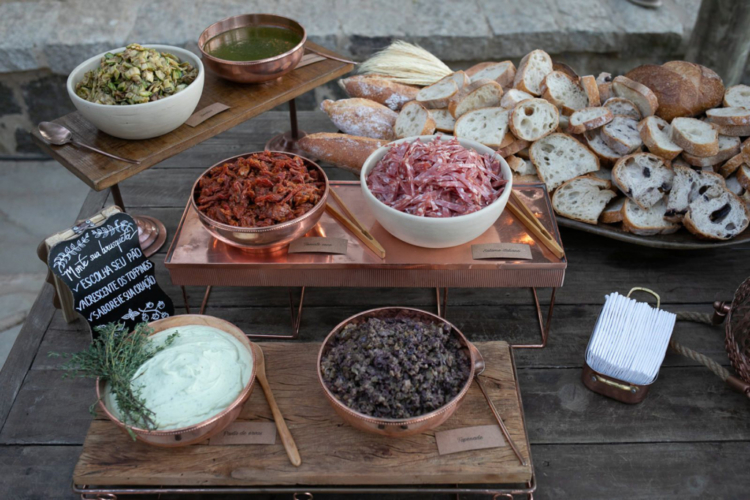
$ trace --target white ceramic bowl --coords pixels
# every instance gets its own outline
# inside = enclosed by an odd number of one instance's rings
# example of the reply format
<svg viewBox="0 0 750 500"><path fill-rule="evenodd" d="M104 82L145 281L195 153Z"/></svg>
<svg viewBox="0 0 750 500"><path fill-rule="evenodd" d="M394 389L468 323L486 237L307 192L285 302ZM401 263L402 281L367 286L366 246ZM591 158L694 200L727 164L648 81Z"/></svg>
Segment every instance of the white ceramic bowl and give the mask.
<svg viewBox="0 0 750 500"><path fill-rule="evenodd" d="M365 162L361 171L361 185L366 203L380 224L395 237L413 245L430 248L446 248L460 245L473 240L482 234L497 221L505 207L512 189L512 173L506 161L492 149L474 141L459 139L460 144L468 149L473 149L482 154L494 155L500 161L502 176L508 180L504 190L499 198L483 209L469 214L448 218L424 217L408 214L389 207L374 196L367 185L367 178L371 170L393 145L418 139L425 143L435 139L444 140L452 140L452 136L427 135L429 136L412 137L394 141L372 153Z"/></svg>
<svg viewBox="0 0 750 500"><path fill-rule="evenodd" d="M99 66L101 58L108 52L117 53L124 51L127 47L122 47L102 53L82 63L72 71L67 80L67 91L77 110L100 130L115 137L134 140L148 139L160 136L172 131L182 125L193 113L200 99L204 84L205 71L200 58L188 50L166 45L143 45L161 52L169 52L199 69L197 78L181 92L159 100L141 104L127 105L104 105L86 101L75 94L75 85L82 80L85 73Z"/></svg>

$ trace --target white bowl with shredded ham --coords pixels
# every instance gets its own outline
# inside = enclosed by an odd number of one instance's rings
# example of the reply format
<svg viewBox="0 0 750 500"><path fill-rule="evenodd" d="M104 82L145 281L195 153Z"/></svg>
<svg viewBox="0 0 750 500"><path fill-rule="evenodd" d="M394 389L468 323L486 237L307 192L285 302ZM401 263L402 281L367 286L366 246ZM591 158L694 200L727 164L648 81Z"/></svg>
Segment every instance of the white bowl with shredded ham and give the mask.
<svg viewBox="0 0 750 500"><path fill-rule="evenodd" d="M430 248L443 248L457 246L474 240L490 228L499 218L507 203L512 187L512 173L505 160L492 149L476 142L442 135L430 135L394 141L372 153L365 162L361 171L361 185L366 203L379 223L394 236L413 245Z"/></svg>

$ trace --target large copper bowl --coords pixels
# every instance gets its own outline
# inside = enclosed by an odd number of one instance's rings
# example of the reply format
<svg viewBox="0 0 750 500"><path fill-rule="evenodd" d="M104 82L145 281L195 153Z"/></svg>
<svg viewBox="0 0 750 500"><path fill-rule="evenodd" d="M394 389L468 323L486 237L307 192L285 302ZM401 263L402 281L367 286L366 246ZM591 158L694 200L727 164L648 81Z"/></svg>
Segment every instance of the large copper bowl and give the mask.
<svg viewBox="0 0 750 500"><path fill-rule="evenodd" d="M386 307L374 309L357 314L343 321L332 330L324 341L320 349L317 361L317 370L319 381L329 402L337 413L347 424L364 431L391 437L403 437L421 433L436 428L447 420L458 408L464 399L477 372L484 371L484 361L479 351L453 324L438 316L418 309L399 307ZM429 413L407 419L385 419L373 417L353 410L337 399L327 386L323 378L321 367L322 356L327 352L329 343L334 336L348 324L360 321L370 317L393 317L402 313L406 313L413 317L429 322L443 323L451 327L452 332L466 348L471 360L471 370L468 378L460 392L447 404Z"/></svg>
<svg viewBox="0 0 750 500"><path fill-rule="evenodd" d="M261 83L279 78L295 68L304 54L304 46L307 34L305 28L294 20L280 16L268 14L247 14L230 17L217 22L205 29L198 39L198 46L202 56L204 65L209 68L222 78L239 83ZM284 53L270 58L251 61L229 61L212 56L205 51L204 47L209 40L227 31L248 26L273 26L290 30L301 36L301 41L292 49Z"/></svg>
<svg viewBox="0 0 750 500"><path fill-rule="evenodd" d="M206 440L219 433L236 420L253 389L256 374L257 360L262 355L257 352L259 347L248 340L244 332L234 325L224 320L209 316L188 314L170 317L149 323L150 327L157 333L169 328L192 325L203 325L215 328L230 334L237 339L250 351L253 361L253 365L250 378L243 390L231 404L220 413L204 421L188 427L163 431L157 430L148 430L130 426L122 422L106 408L102 398L104 394L106 382L96 379L96 392L100 408L111 421L125 432L132 431L138 440L151 445L162 447L181 447L197 443Z"/></svg>
<svg viewBox="0 0 750 500"><path fill-rule="evenodd" d="M209 168L197 179L191 192L190 205L198 215L200 221L207 231L224 243L246 250L272 251L287 246L290 242L303 236L315 226L324 212L329 192L329 181L323 169L313 161L300 156L308 168L313 168L318 170L325 182L325 189L322 197L312 209L296 219L271 226L255 228L249 227L238 227L225 224L212 219L198 209L196 200L199 192L200 179L216 166L255 154L262 153L260 152L246 153L222 160ZM291 153L279 152L291 156L298 156Z"/></svg>

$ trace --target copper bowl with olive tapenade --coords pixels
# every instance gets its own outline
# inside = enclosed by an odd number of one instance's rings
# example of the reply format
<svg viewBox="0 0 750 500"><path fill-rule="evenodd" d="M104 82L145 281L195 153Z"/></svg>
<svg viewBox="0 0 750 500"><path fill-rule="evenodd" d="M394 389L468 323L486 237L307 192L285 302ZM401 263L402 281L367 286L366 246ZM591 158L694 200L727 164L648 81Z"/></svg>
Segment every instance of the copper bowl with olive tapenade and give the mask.
<svg viewBox="0 0 750 500"><path fill-rule="evenodd" d="M362 312L347 319L335 327L324 341L320 349L317 362L317 370L320 383L328 400L338 414L350 425L361 430L391 437L402 437L421 433L436 428L447 420L458 408L464 399L476 374L484 369L484 361L478 349L452 324L436 315L417 309L397 307L385 307ZM335 367L332 363L332 349L336 349L340 333L351 333L351 329L362 326L366 329L377 329L379 325L397 322L405 320L406 335L412 336L414 324L420 324L426 327L437 327L437 332L441 331L447 333L453 339L448 340L448 346L442 344L438 347L449 347L458 345L460 349L455 357L447 356L464 369L460 383L456 387L454 379L448 384L456 389L455 394L438 407L428 412L403 418L388 418L370 415L349 406L334 394L336 390L329 387L331 376L330 370ZM362 352L377 354L378 347L367 345ZM438 342L434 338L430 339L419 337L410 340L421 342ZM417 344L406 345L401 344L397 350L414 348ZM399 335L396 331L379 333L386 336ZM445 360L446 349L442 349L443 353L435 356ZM383 405L372 413L383 413ZM403 367L403 360L399 360L399 368ZM420 382L419 387L424 392L424 387ZM401 412L411 409L401 407ZM372 360L376 365L379 360ZM434 396L428 393L427 398Z"/></svg>

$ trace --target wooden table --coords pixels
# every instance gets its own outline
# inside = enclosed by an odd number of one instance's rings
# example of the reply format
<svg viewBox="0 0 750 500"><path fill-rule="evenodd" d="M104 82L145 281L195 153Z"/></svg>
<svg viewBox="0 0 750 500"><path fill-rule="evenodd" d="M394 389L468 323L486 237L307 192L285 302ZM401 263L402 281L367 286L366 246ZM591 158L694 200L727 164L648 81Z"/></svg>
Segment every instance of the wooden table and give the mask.
<svg viewBox="0 0 750 500"><path fill-rule="evenodd" d="M538 487L535 499L629 499L747 498L750 487L746 466L750 453L750 401L732 391L706 369L685 358L669 353L657 382L642 405L627 406L589 392L580 381L584 351L606 293L644 286L658 291L667 310L710 312L713 300L730 300L736 287L750 274L750 245L725 250L684 253L643 248L564 229L562 234L569 262L564 286L558 291L550 341L546 349L515 352ZM89 338L81 322L66 324L51 305L52 289L45 285L0 375L0 490L5 498L76 498L68 490L84 437L92 421L87 407L95 399L91 380L63 379L59 359L47 357L48 352L74 352L85 348ZM124 182L121 188L137 211L161 219L173 235L193 182L202 169L226 157L261 147L270 136L287 128L287 116L281 113L266 113ZM527 290L501 289L451 290L448 317L473 341L500 339L513 343L529 342L537 337ZM390 305L409 305L435 311L434 289L342 289L317 289L307 297L300 342L320 340L341 320L367 308ZM214 291L207 312L246 328L284 334L288 329L287 291L282 288L221 288ZM675 339L728 366L721 328L679 322ZM300 113L300 125L310 131L334 131L333 125L319 112ZM159 282L179 305L180 288L171 284L163 263L166 247L154 256ZM80 214L86 216L108 204L107 193L90 193ZM189 287L191 308L199 308L202 289ZM352 179L353 175L329 168L331 179Z"/></svg>

